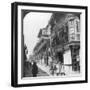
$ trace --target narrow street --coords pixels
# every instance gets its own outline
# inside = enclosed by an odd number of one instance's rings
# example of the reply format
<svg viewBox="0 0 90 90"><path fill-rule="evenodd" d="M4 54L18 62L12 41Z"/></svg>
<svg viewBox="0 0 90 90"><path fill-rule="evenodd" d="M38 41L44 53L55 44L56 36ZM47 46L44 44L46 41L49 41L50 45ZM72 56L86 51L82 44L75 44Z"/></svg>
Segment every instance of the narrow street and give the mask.
<svg viewBox="0 0 90 90"><path fill-rule="evenodd" d="M33 69L29 66L30 67L25 67L25 77L32 77L32 73L31 69ZM49 76L46 72L39 68L41 67L38 67L38 68L38 72L37 76Z"/></svg>
<svg viewBox="0 0 90 90"><path fill-rule="evenodd" d="M56 76L56 73L54 73L54 75L51 74L49 70L49 67L44 65L44 64L37 63L38 68L38 72L37 77L42 76ZM66 72L67 71L63 71L66 73L64 74L66 75L62 74L57 75L62 77L63 76L79 76L81 74L79 72L75 72L71 70L71 71ZM32 67L29 65L28 64L25 68L25 77L33 77L32 74ZM70 70L70 69L69 68L69 70Z"/></svg>

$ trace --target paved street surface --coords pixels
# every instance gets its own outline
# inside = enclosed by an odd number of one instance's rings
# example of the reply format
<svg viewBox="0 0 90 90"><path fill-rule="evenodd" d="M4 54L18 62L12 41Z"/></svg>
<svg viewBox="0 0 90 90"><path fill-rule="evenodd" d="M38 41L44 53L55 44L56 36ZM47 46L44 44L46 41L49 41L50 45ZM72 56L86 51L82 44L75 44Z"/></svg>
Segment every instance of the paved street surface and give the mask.
<svg viewBox="0 0 90 90"><path fill-rule="evenodd" d="M25 67L25 77L32 77L31 67ZM38 67L38 72L37 76L49 76L47 73Z"/></svg>
<svg viewBox="0 0 90 90"><path fill-rule="evenodd" d="M56 74L52 75L49 70L50 70L49 67L39 63L37 63L38 68L38 72L37 77L42 76L56 76ZM29 64L28 67L25 67L25 77L33 77L32 74L32 70L31 72L32 68L32 66L31 68ZM65 73L65 76L78 76L81 74L78 72L72 72L74 71L70 72L69 74ZM64 75L59 74L61 75L58 76L64 76Z"/></svg>

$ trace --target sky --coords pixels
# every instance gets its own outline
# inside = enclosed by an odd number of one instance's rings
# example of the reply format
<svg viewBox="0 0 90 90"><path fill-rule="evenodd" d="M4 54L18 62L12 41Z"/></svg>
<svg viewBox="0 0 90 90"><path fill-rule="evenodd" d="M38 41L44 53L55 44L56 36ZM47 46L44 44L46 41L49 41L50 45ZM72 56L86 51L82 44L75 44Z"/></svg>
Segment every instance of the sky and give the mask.
<svg viewBox="0 0 90 90"><path fill-rule="evenodd" d="M37 12L31 12L27 14L24 19L24 25L23 23L24 33L24 37L25 43L28 49L28 56L32 54L33 50L33 49L38 41L40 39L37 37L39 32L41 28L45 28L49 21L52 14L53 13L49 13Z"/></svg>

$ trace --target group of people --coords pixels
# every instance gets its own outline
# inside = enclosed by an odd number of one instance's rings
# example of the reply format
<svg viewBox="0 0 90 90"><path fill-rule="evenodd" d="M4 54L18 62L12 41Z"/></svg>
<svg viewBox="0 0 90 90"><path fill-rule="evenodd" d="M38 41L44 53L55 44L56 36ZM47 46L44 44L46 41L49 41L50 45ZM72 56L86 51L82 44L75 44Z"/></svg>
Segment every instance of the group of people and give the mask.
<svg viewBox="0 0 90 90"><path fill-rule="evenodd" d="M32 67L32 73L33 77L36 77L38 73L38 67L36 63L37 62L33 62Z"/></svg>
<svg viewBox="0 0 90 90"><path fill-rule="evenodd" d="M26 62L25 68L26 66L28 70L29 68L33 77L37 77L38 71L38 67L36 62L34 61L30 62Z"/></svg>
<svg viewBox="0 0 90 90"><path fill-rule="evenodd" d="M52 76L57 75L58 76L63 74L64 75L66 74L62 71L64 68L63 64L60 62L56 62L58 63L51 62L50 67L50 71L51 75L54 75ZM29 61L31 62L27 61L25 66L27 67L27 70L28 68L31 73L33 77L37 77L37 76L39 72L38 65L37 67L37 62L33 61Z"/></svg>
<svg viewBox="0 0 90 90"><path fill-rule="evenodd" d="M50 73L53 75L57 75L57 76L63 73L65 72L63 72L64 68L63 64L59 62L55 64L56 63L51 62L50 69Z"/></svg>

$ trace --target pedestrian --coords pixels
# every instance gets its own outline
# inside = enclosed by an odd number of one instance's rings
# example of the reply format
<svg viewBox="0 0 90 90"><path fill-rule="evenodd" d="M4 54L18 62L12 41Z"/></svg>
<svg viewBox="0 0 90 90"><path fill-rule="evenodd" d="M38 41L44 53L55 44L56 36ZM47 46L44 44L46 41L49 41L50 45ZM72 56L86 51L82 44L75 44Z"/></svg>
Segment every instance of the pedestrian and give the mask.
<svg viewBox="0 0 90 90"><path fill-rule="evenodd" d="M33 77L37 77L38 71L38 67L35 61L32 66L32 73Z"/></svg>
<svg viewBox="0 0 90 90"><path fill-rule="evenodd" d="M60 72L59 71L59 64L56 64L56 75L58 76Z"/></svg>
<svg viewBox="0 0 90 90"><path fill-rule="evenodd" d="M54 74L54 64L55 63L51 62L50 68L50 72L53 76Z"/></svg>

